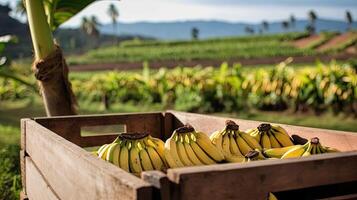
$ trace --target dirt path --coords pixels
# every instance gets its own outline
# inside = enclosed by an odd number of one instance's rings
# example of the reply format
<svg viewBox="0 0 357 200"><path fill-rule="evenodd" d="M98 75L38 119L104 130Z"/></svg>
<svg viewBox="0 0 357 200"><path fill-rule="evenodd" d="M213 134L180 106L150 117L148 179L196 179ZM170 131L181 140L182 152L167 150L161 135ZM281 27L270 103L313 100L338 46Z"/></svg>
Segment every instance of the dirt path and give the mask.
<svg viewBox="0 0 357 200"><path fill-rule="evenodd" d="M142 69L142 62L136 62L134 63L110 63L90 64L74 65L70 66L70 71L90 71L113 70L131 70ZM206 66L219 66L227 60L195 60L193 61L159 61L150 63L150 68L154 69L158 69L162 67L170 68L174 68L178 66L192 67L197 65ZM330 55L304 56L293 57L294 59L293 63L309 63L314 62L318 60L325 62L333 60L347 60L357 56L356 54L344 53L340 53L342 54ZM240 63L243 65L252 65L273 64L277 64L287 59L289 57L271 57L269 58L238 59L231 59L227 61L230 64L236 63Z"/></svg>
<svg viewBox="0 0 357 200"><path fill-rule="evenodd" d="M297 40L292 43L293 45L294 46L298 48L306 48L311 44L318 41L324 37L320 34L318 35L314 35L300 39Z"/></svg>
<svg viewBox="0 0 357 200"><path fill-rule="evenodd" d="M348 32L334 37L328 41L317 48L317 51L321 52L334 48L338 47L343 44L354 38L357 38L357 34L356 33Z"/></svg>

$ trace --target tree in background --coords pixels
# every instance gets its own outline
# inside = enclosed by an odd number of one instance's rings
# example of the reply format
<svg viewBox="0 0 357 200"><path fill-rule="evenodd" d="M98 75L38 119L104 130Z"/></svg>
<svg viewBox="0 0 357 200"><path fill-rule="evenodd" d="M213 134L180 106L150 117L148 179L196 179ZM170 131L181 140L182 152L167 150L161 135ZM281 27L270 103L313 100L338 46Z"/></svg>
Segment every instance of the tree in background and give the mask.
<svg viewBox="0 0 357 200"><path fill-rule="evenodd" d="M351 11L346 11L346 20L348 24L348 29L346 30L351 30L352 28L353 18L351 13L349 12Z"/></svg>
<svg viewBox="0 0 357 200"><path fill-rule="evenodd" d="M289 29L289 22L287 21L282 21L281 26L282 24L282 28L283 28L285 32Z"/></svg>
<svg viewBox="0 0 357 200"><path fill-rule="evenodd" d="M290 20L290 26L293 28L295 28L296 23L296 19L294 15L292 15L294 14L290 15L289 22Z"/></svg>
<svg viewBox="0 0 357 200"><path fill-rule="evenodd" d="M119 12L115 5L114 4L110 4L107 12L110 17L112 21L113 29L113 35L114 33L113 42L116 43L117 43L117 39L116 41L117 35L117 19L119 16Z"/></svg>
<svg viewBox="0 0 357 200"><path fill-rule="evenodd" d="M82 30L88 35L92 37L93 37L94 41L95 47L98 47L99 34L98 27L100 24L97 19L96 16L91 16L91 18L83 17L80 25L81 29Z"/></svg>
<svg viewBox="0 0 357 200"><path fill-rule="evenodd" d="M194 26L191 30L191 36L192 40L198 40L199 36L199 29L195 27Z"/></svg>
<svg viewBox="0 0 357 200"><path fill-rule="evenodd" d="M308 25L310 26L309 29L310 31L309 32L310 34L314 34L316 30L316 23L317 17L316 13L312 10L308 12L308 16L310 24Z"/></svg>
<svg viewBox="0 0 357 200"><path fill-rule="evenodd" d="M268 22L264 20L263 22L262 20L262 24L261 24L263 29L261 30L265 30L263 31L268 32L269 28L269 26Z"/></svg>
<svg viewBox="0 0 357 200"><path fill-rule="evenodd" d="M255 32L254 29L248 26L245 27L245 32L248 34L252 34L252 36Z"/></svg>
<svg viewBox="0 0 357 200"><path fill-rule="evenodd" d="M22 0L18 0L20 1L17 1L15 8L15 12L21 16L25 16L26 14L26 8Z"/></svg>

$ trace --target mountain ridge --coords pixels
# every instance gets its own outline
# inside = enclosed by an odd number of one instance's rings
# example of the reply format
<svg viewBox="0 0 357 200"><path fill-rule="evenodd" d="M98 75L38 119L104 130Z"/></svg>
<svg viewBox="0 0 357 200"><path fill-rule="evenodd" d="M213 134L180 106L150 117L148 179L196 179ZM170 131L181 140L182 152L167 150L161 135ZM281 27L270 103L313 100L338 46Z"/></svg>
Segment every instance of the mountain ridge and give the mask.
<svg viewBox="0 0 357 200"><path fill-rule="evenodd" d="M249 27L254 28L256 35L262 27L262 25L258 23L232 22L213 20L188 20L186 21L160 22L149 22L119 23L116 25L118 31L114 32L112 24L105 24L99 27L100 32L105 34L130 35L142 35L148 37L153 37L153 38L169 40L182 39L191 39L191 29L196 26L200 31L200 38L212 38L219 37L240 36L247 35L244 28ZM346 22L342 21L327 19L316 19L316 28L317 32L326 31L326 30L331 31L345 32L348 26ZM285 31L282 26L282 22L269 22L269 30L262 32L270 34L287 32L304 31L309 22L308 20L296 20L295 26ZM357 28L357 21L352 24L352 28Z"/></svg>

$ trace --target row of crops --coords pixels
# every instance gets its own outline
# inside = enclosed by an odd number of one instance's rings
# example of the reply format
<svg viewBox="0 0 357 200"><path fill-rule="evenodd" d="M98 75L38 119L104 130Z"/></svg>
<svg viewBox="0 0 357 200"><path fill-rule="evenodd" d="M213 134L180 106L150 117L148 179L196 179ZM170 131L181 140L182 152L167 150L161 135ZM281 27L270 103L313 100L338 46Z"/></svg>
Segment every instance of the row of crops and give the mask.
<svg viewBox="0 0 357 200"><path fill-rule="evenodd" d="M307 33L289 33L287 34L267 35L243 37L237 37L218 39L214 39L194 41L144 41L136 40L124 42L117 46L104 47L92 50L80 56L73 56L68 58L69 64L86 64L97 63L120 62L142 62L143 60L151 62L156 61L169 61L208 60L225 60L237 58L251 58L264 57L287 56L310 55L316 53L310 49L299 49L292 46L291 41L299 38L306 37Z"/></svg>
<svg viewBox="0 0 357 200"><path fill-rule="evenodd" d="M327 65L320 64L312 68L294 68L282 64L270 69L261 68L246 70L239 65L229 66L224 63L219 69L198 67L192 68L179 67L169 70L163 68L151 73L148 67L144 67L142 73L128 72L107 72L84 76L74 75L71 79L76 96L82 101L93 102L102 102L109 106L119 102L124 103L128 102L142 104L149 104L158 103L170 108L189 111L210 112L233 112L246 109L277 110L313 111L319 113L329 110L357 115L357 79L356 70L348 64L341 64L331 63ZM0 79L0 100L10 100L27 98L34 94L32 90L12 80Z"/></svg>

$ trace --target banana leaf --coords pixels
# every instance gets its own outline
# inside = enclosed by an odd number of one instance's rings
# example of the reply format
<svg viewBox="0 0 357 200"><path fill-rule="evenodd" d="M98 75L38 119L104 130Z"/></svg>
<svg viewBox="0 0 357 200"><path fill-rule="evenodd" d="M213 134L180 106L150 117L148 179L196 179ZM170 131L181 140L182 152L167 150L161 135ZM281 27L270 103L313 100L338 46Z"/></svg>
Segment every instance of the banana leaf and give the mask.
<svg viewBox="0 0 357 200"><path fill-rule="evenodd" d="M44 0L44 4L49 23L53 31L57 28L62 24L68 20L86 7L95 1L96 0Z"/></svg>

